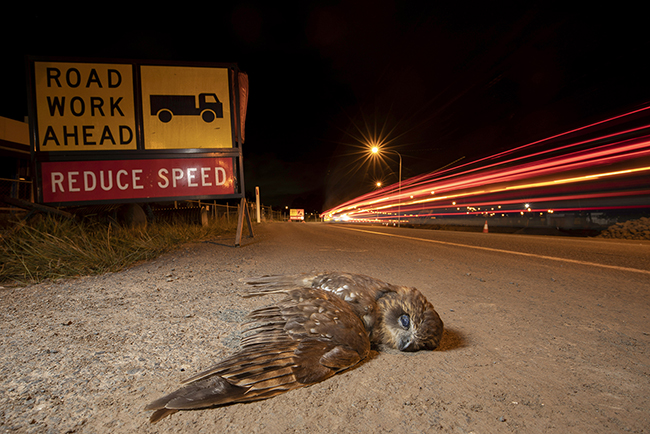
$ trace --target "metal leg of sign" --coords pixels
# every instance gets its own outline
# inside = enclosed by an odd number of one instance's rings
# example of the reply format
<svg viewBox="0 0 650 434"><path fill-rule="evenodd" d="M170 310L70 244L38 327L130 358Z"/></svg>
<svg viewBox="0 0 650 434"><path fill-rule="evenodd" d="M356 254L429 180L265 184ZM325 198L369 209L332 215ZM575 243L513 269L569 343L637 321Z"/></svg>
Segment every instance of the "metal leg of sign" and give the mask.
<svg viewBox="0 0 650 434"><path fill-rule="evenodd" d="M74 219L74 215L67 212L43 205L35 203L28 202L20 199L12 198L8 196L4 196L0 199L4 202L10 205L20 208L28 210L29 212L25 220L36 212L40 212L62 216L70 219Z"/></svg>
<svg viewBox="0 0 650 434"><path fill-rule="evenodd" d="M235 247L240 247L241 243L241 235L242 237L244 219L245 217L248 226L249 238L254 237L251 218L245 198L242 198L240 204L238 212L238 221L236 235L235 243Z"/></svg>

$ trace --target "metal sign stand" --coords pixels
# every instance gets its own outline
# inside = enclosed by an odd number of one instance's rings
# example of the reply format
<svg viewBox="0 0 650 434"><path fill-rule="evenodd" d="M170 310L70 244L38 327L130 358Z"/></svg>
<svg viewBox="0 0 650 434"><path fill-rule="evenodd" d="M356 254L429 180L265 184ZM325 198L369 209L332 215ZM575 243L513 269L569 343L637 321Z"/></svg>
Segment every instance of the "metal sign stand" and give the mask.
<svg viewBox="0 0 650 434"><path fill-rule="evenodd" d="M27 220L35 213L40 212L62 216L66 218L73 219L76 217L73 214L54 208L39 204L26 201L20 199L12 198L8 196L4 196L0 199L6 203L13 206L24 209L28 211L27 215L23 218L23 222Z"/></svg>
<svg viewBox="0 0 650 434"><path fill-rule="evenodd" d="M249 238L253 238L254 236L252 227L252 223L246 200L245 198L241 198L240 206L238 212L238 222L237 226L235 243L235 247L240 247L243 228L244 218L245 215L246 221L248 226Z"/></svg>

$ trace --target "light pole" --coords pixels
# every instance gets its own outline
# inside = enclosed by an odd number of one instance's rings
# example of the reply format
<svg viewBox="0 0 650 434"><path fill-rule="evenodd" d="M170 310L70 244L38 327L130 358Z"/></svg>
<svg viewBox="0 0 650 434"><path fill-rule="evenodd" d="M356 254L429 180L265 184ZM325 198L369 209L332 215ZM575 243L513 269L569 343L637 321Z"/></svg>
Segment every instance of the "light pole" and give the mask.
<svg viewBox="0 0 650 434"><path fill-rule="evenodd" d="M399 158L399 167L398 190L398 227L401 227L401 189L402 167L402 157L400 153L395 150L385 150L384 152L393 152L397 154ZM373 146L371 149L371 153L379 155L381 149L377 146Z"/></svg>

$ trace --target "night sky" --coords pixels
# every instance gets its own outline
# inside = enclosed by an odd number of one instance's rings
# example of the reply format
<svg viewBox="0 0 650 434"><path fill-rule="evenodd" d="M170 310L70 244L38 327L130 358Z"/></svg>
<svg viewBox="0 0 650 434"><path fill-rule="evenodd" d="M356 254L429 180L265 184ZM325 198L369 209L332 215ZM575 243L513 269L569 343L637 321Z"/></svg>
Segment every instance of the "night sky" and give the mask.
<svg viewBox="0 0 650 434"><path fill-rule="evenodd" d="M491 2L461 2L456 7L432 2L425 6L403 1L322 1L284 7L275 2L216 2L205 8L178 3L168 12L145 14L140 12L105 10L93 14L61 10L58 5L16 12L1 31L3 44L0 116L21 120L27 113L24 55L34 55L211 62L235 62L249 75L250 93L244 148L245 182L247 193L259 185L263 204L305 208L306 212L321 211L373 189L374 181L397 182L397 158L389 153L385 164L364 162L363 135L384 133L386 148L398 151L403 156L403 178L429 172L464 157L465 162L538 139L618 113L650 101L650 36L642 9L531 6L529 1L516 8L496 6Z"/></svg>

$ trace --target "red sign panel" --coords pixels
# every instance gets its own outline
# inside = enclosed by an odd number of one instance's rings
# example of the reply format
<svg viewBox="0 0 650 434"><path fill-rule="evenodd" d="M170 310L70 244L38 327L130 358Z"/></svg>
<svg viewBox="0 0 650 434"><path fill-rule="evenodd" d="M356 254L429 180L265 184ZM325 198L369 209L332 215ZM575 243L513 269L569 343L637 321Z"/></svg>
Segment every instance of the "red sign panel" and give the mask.
<svg viewBox="0 0 650 434"><path fill-rule="evenodd" d="M235 193L235 180L232 158L185 158L179 159L110 160L90 161L42 162L43 202L48 203L56 203L117 200L121 199L191 197L202 196L227 195Z"/></svg>

